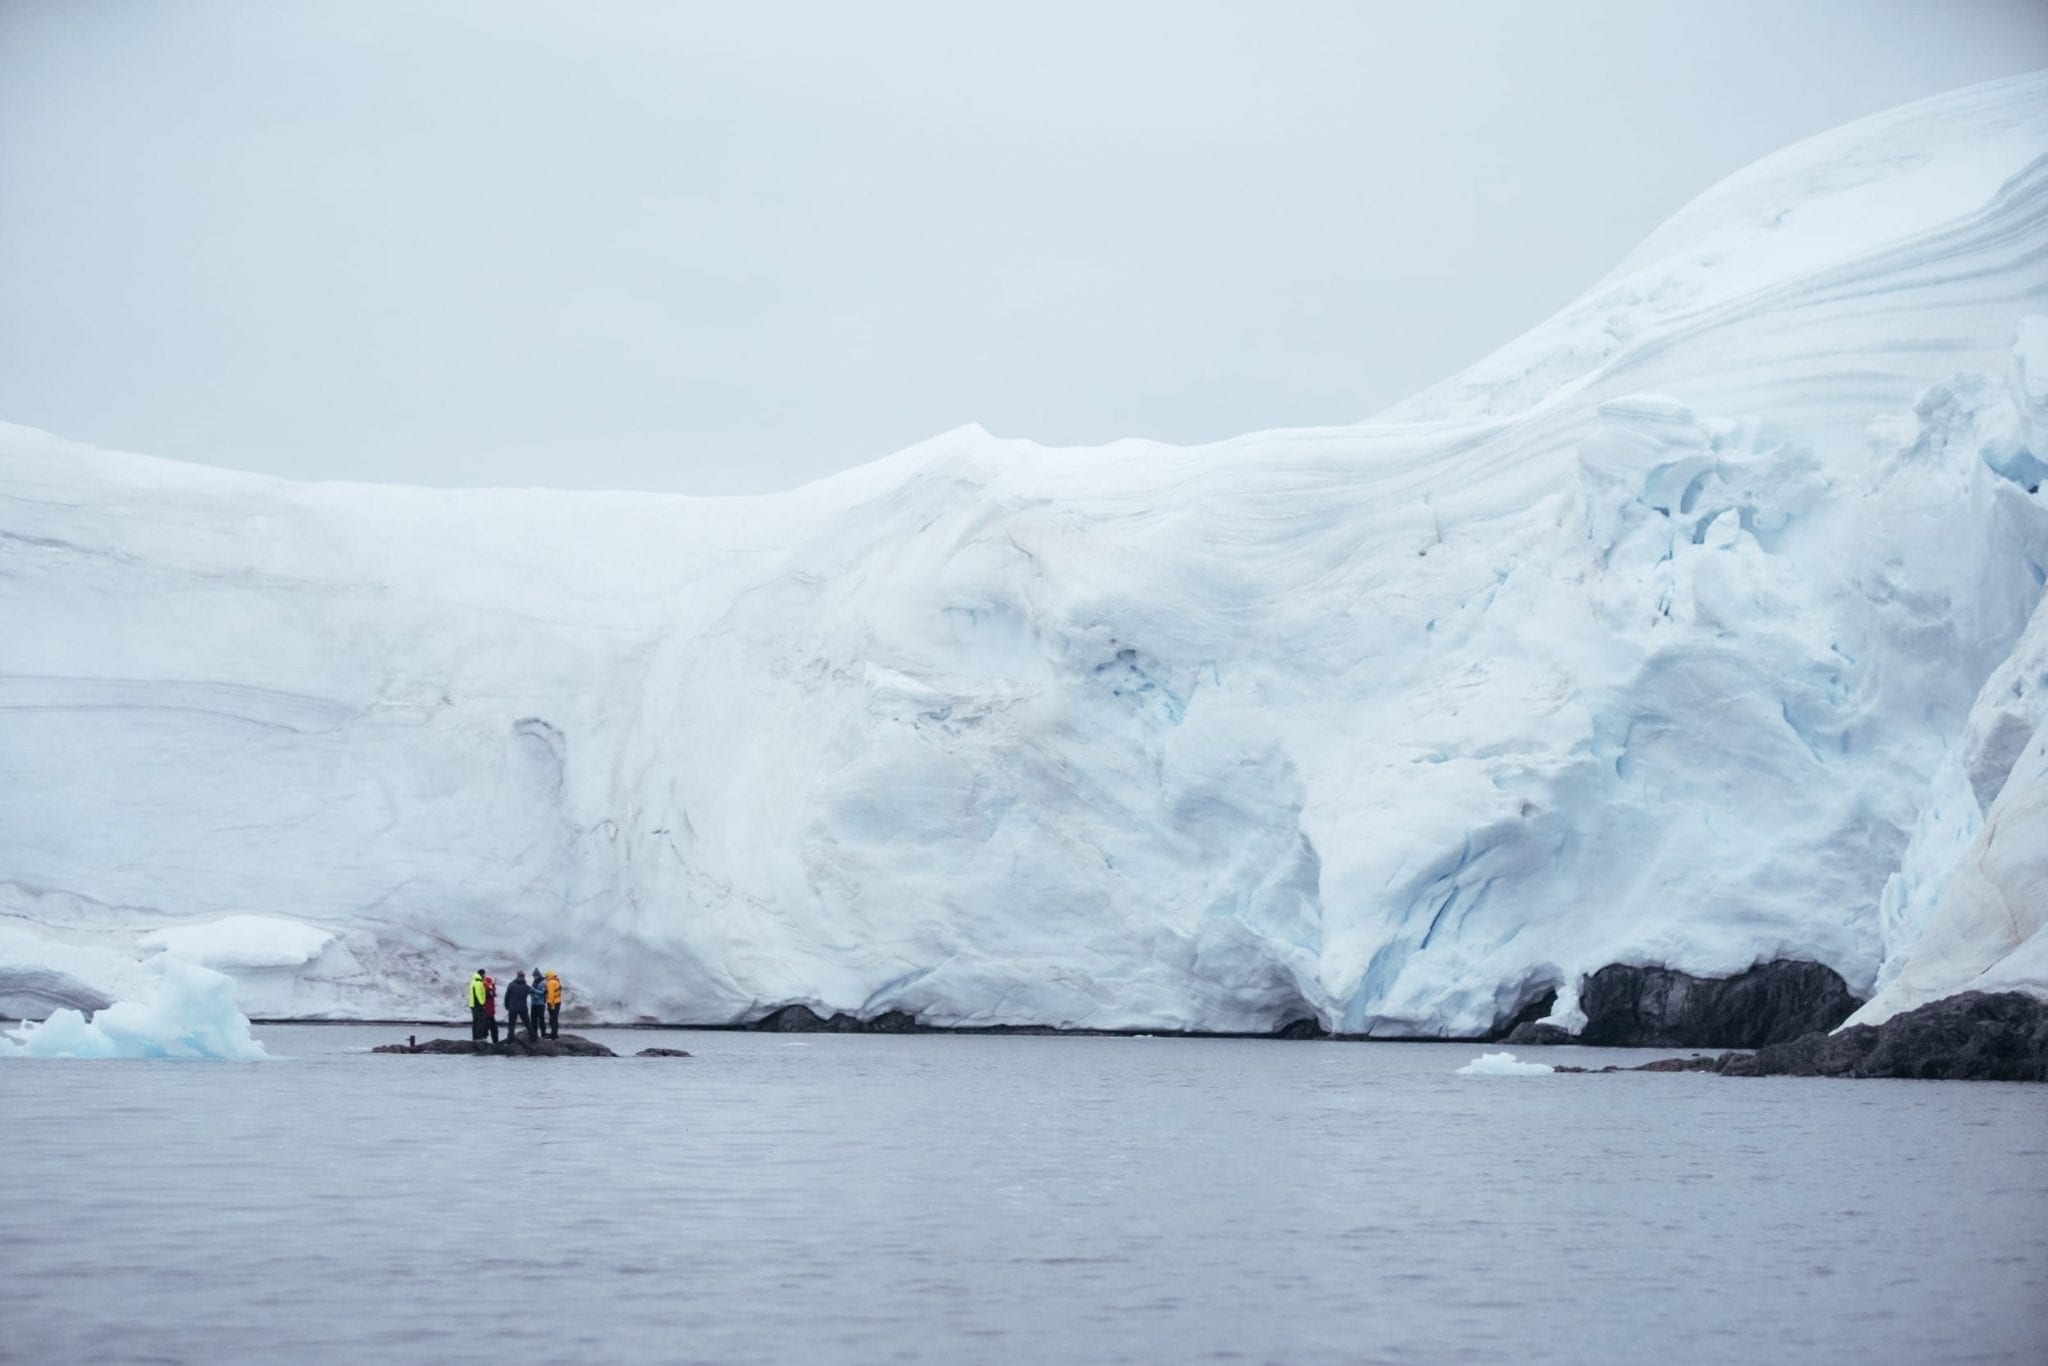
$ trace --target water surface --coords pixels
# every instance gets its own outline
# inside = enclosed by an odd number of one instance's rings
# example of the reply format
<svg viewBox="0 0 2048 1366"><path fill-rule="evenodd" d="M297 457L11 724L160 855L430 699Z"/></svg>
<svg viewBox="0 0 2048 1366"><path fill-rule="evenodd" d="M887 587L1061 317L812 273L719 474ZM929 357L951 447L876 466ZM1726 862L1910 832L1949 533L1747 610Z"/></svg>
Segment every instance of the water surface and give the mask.
<svg viewBox="0 0 2048 1366"><path fill-rule="evenodd" d="M26 1361L1129 1362L2042 1362L2048 1335L2048 1086L1674 1075L1460 1078L1474 1046L1101 1038L593 1033L615 1047L684 1046L691 1060L522 1060L373 1056L359 1050L403 1036L392 1027L261 1027L272 1063L0 1062L5 1184L0 1200L0 1359ZM1570 1048L1546 1060L1636 1060L1633 1055Z"/></svg>

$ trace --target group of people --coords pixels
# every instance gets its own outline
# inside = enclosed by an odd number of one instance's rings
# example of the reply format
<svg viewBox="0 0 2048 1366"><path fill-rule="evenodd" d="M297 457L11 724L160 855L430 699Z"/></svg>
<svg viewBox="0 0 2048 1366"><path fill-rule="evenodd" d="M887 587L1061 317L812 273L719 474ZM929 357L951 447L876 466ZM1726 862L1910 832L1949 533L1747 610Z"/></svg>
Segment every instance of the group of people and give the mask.
<svg viewBox="0 0 2048 1366"><path fill-rule="evenodd" d="M504 994L507 1017L505 1040L515 1040L520 1026L524 1024L528 1043L542 1037L559 1038L559 1018L563 994L559 976L534 968L530 981L515 971ZM478 968L468 985L467 1000L472 1014L473 1042L499 1042L499 1029L496 1014L498 998L497 983L485 970Z"/></svg>

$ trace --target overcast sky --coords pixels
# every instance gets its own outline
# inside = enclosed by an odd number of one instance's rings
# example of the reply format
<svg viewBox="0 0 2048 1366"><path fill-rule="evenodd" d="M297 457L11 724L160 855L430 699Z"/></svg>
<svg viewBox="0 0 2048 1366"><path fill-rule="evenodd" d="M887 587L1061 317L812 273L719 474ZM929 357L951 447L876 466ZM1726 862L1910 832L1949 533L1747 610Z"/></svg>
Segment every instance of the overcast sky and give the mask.
<svg viewBox="0 0 2048 1366"><path fill-rule="evenodd" d="M2048 65L2048 6L2037 0L1656 3L1103 3L915 4L121 3L0 0L0 417L105 445L298 477L726 492L785 488L966 422L1062 445L1138 435L1193 442L1274 426L1354 421L1457 369L1548 315L1714 180L1797 138L1928 93Z"/></svg>

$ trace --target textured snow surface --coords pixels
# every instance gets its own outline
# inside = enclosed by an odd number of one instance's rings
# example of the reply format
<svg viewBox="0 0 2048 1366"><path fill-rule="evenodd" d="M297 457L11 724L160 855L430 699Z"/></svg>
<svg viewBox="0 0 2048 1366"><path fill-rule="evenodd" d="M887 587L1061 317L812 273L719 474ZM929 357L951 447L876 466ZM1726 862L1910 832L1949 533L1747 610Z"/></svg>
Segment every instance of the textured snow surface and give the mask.
<svg viewBox="0 0 2048 1366"><path fill-rule="evenodd" d="M88 1021L80 1011L60 1008L41 1023L26 1023L0 1036L0 1059L28 1057L53 1058L135 1058L261 1060L269 1055L251 1036L249 1022L237 1008L233 981L221 973L167 956L156 961L146 973L147 982L135 999L121 1000L100 1010Z"/></svg>
<svg viewBox="0 0 2048 1366"><path fill-rule="evenodd" d="M252 915L235 915L208 922L176 925L143 933L138 942L142 948L158 950L217 969L297 968L311 962L334 937L333 933L284 918Z"/></svg>
<svg viewBox="0 0 2048 1366"><path fill-rule="evenodd" d="M1057 450L968 428L787 496L731 499L296 484L84 448L17 427L0 438L0 919L66 953L250 915L308 926L305 939L210 947L256 1015L452 1015L477 964L559 970L572 1001L607 1017L726 1021L788 1002L946 1023L1259 1030L1307 1015L1346 1032L1477 1034L1555 986L1568 1021L1579 976L1614 961L1726 974L1778 956L1818 958L1866 992L1881 980L1935 992L1998 947L1984 900L1946 901L1963 873L2039 906L2042 778L2019 732L2039 714L1985 697L2037 608L2048 558L2048 322L2048 80L2030 76L1922 102L1794 146L1707 192L1558 318L1375 421L1179 448L1139 441Z"/></svg>
<svg viewBox="0 0 2048 1366"><path fill-rule="evenodd" d="M2048 997L2048 602L2044 602L2012 655L1993 673L1942 766L1899 872L1888 881L1882 899L1887 955L1880 974L1880 990L1850 1023L1873 1023L1959 989L2026 990Z"/></svg>

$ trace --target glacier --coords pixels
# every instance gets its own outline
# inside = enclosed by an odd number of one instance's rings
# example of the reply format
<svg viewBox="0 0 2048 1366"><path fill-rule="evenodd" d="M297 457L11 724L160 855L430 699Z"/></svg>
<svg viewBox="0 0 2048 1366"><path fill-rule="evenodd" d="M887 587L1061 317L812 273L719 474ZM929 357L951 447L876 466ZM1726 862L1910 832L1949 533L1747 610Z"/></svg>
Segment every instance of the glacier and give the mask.
<svg viewBox="0 0 2048 1366"><path fill-rule="evenodd" d="M1797 144L1709 189L1553 320L1367 423L1258 433L1209 445L1051 448L969 427L787 494L739 498L298 483L90 448L18 426L0 432L0 980L116 998L154 955L214 963L258 1018L448 1018L477 964L555 969L584 1018L734 1023L788 1004L945 1024L1262 1031L1307 1018L1340 1033L1476 1037L1555 992L1554 1022L1574 1022L1578 981L1610 962L1724 975L1779 957L1825 962L1881 1015L1981 981L2048 991L2048 760L2043 759L2048 511L2048 76L2035 74L1918 102Z"/></svg>

